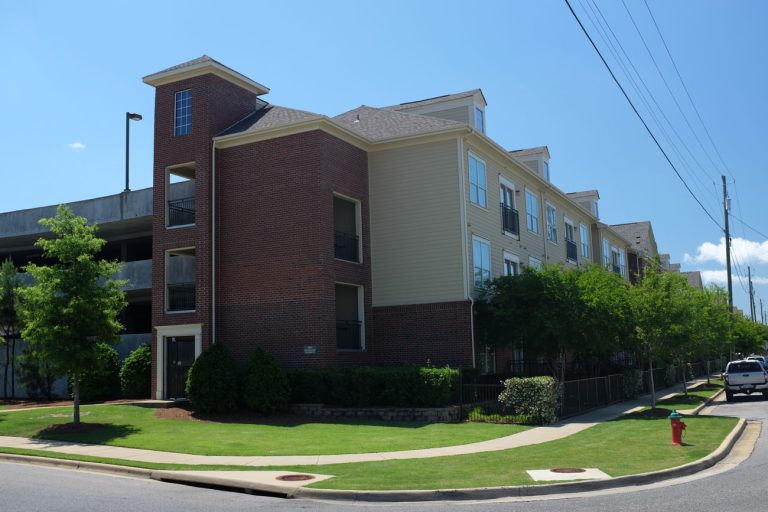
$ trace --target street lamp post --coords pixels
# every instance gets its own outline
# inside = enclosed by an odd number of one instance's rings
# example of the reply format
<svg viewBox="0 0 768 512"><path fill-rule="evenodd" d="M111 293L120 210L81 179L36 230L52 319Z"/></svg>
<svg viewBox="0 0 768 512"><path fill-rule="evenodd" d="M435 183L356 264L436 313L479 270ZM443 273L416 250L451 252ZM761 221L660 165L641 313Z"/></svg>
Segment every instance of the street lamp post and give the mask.
<svg viewBox="0 0 768 512"><path fill-rule="evenodd" d="M125 171L125 188L124 192L130 192L129 183L129 145L130 121L141 121L143 117L139 114L126 112L126 138Z"/></svg>

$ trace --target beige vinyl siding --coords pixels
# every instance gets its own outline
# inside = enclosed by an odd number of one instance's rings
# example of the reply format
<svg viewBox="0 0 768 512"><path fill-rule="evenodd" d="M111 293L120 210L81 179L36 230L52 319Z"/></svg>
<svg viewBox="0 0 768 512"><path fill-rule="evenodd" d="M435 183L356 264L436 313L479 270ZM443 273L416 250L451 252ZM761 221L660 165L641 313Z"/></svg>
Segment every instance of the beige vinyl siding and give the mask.
<svg viewBox="0 0 768 512"><path fill-rule="evenodd" d="M458 142L456 139L369 153L370 227L373 306L381 306L454 301L464 299L458 155Z"/></svg>
<svg viewBox="0 0 768 512"><path fill-rule="evenodd" d="M459 122L471 124L470 115L474 115L474 107L470 108L469 106L461 106L444 110L433 111L421 115L425 115Z"/></svg>
<svg viewBox="0 0 768 512"><path fill-rule="evenodd" d="M493 279L503 275L503 255L505 251L518 257L523 266L528 266L529 256L542 261L547 261L544 254L544 221L543 202L539 186L529 171L519 168L509 163L503 163L475 147L466 144L464 157L467 170L470 153L486 163L487 208L482 208L470 202L468 196L466 201L468 229L468 251L470 266L473 261L472 246L472 235L488 240L491 246L491 274ZM518 213L520 238L504 233L503 229L500 202L500 176L515 185L514 206ZM535 234L528 231L526 224L525 188L535 193L539 198L539 233ZM473 277L470 267L469 284L473 297L479 298L483 291L475 289ZM465 177L465 185L469 191L469 172Z"/></svg>
<svg viewBox="0 0 768 512"><path fill-rule="evenodd" d="M547 257L546 262L551 264L558 263L563 263L567 266L573 266L572 262L568 261L566 255L566 247L565 236L566 232L565 223L566 216L573 223L574 229L574 241L577 247L578 265L585 266L592 261L582 261L580 249L580 239L579 224L583 224L589 227L594 222L589 215L573 203L561 197L550 192L544 192L545 201L554 206L555 206L557 215L557 244L547 241ZM546 212L544 212L544 224L543 229L546 230Z"/></svg>

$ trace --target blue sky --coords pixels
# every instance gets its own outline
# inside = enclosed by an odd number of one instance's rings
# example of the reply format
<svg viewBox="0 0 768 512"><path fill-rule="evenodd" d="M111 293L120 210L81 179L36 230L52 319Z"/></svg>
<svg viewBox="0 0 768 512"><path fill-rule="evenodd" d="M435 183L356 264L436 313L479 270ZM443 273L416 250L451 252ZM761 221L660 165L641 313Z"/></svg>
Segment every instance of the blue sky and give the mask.
<svg viewBox="0 0 768 512"><path fill-rule="evenodd" d="M563 1L314 1L246 2L218 1L42 1L0 2L0 55L5 66L0 86L0 146L2 150L0 212L118 193L124 188L124 112L140 112L145 120L131 125L131 189L151 186L154 89L141 83L141 77L205 53L272 89L268 102L332 116L363 104L377 107L481 87L488 102L487 133L507 149L547 145L552 155L552 181L565 192L598 188L602 220L608 224L651 220L659 247L687 270L703 270L708 279L721 283L724 275L722 231L691 198L625 101ZM733 214L761 233L768 233L764 195L768 189L768 127L768 68L766 64L768 1L676 1L646 0L718 152L714 150L683 90L643 0L609 0L572 0L575 9L691 188L717 222L722 225L720 174L727 174ZM768 303L768 240L734 218L731 223L738 272L745 276L751 265L757 297ZM633 65L646 86L634 77L652 110L646 108L612 52L630 57L622 65L631 72ZM678 110L626 11L630 12L685 116ZM749 311L746 287L734 273L735 305Z"/></svg>

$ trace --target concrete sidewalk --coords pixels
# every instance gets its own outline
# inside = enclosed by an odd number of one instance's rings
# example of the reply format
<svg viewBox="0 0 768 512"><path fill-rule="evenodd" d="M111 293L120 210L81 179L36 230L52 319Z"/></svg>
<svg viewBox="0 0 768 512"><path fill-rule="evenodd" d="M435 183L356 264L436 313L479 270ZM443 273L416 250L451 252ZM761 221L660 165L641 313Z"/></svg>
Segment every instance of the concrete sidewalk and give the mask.
<svg viewBox="0 0 768 512"><path fill-rule="evenodd" d="M509 436L468 444L434 448L388 452L329 455L263 456L218 456L198 455L101 445L0 436L0 446L143 462L194 465L222 465L259 467L276 466L316 465L389 460L426 458L496 451L543 443L564 438L648 404L650 396L643 396L636 400L614 404L546 426L538 427ZM670 392L673 387L660 391L659 398L673 395L680 391ZM706 382L705 378L690 382L691 387Z"/></svg>

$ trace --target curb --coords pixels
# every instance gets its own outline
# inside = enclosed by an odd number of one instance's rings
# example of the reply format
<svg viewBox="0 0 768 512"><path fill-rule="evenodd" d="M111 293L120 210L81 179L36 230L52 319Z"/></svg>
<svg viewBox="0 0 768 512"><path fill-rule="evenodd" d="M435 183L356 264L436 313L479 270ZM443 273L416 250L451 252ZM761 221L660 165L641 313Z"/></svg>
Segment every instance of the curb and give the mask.
<svg viewBox="0 0 768 512"><path fill-rule="evenodd" d="M724 393L725 389L724 388L718 392L710 397L704 402L698 406L691 412L689 414L693 416L698 416L702 410L706 407L710 406L714 401Z"/></svg>
<svg viewBox="0 0 768 512"><path fill-rule="evenodd" d="M728 455L746 427L747 421L742 417L732 431L715 451L702 459L677 467L654 472L618 477L607 480L598 480L534 486L515 486L452 490L406 491L347 491L305 488L296 488L286 495L290 498L382 502L395 502L449 500L484 500L511 497L525 497L569 493L575 493L649 484L673 478L691 475L714 466Z"/></svg>
<svg viewBox="0 0 768 512"><path fill-rule="evenodd" d="M138 478L151 478L154 471L149 469L90 462L26 455L0 453L0 461L16 463L24 463L59 468L90 471Z"/></svg>

